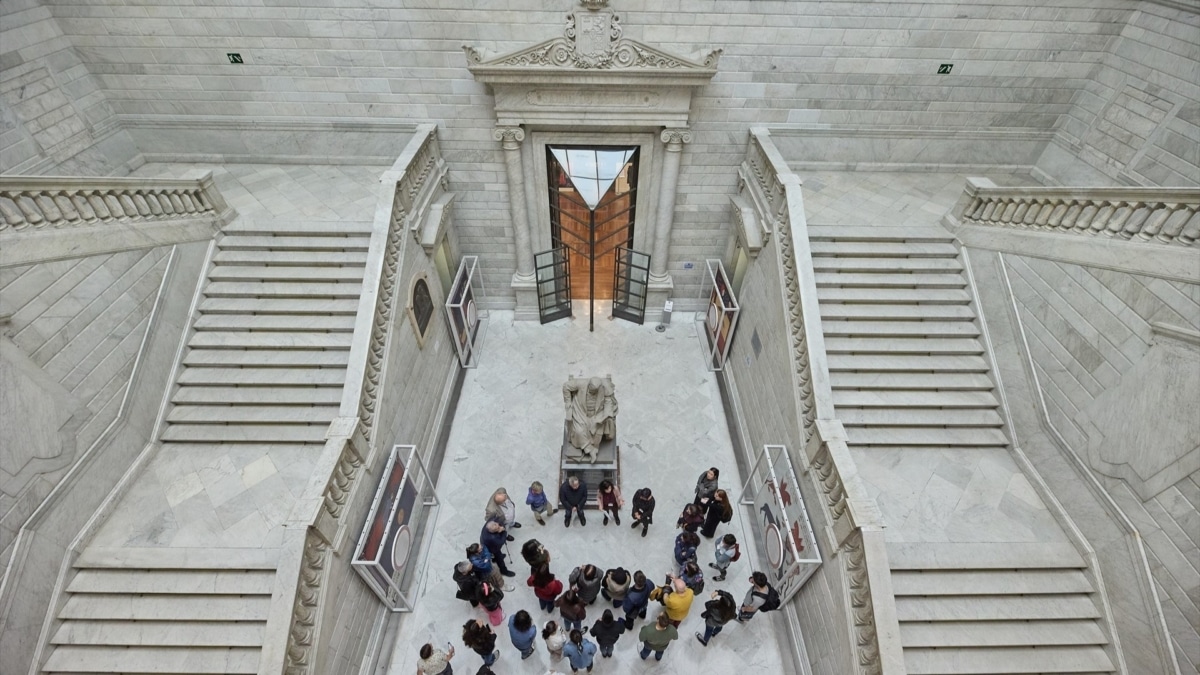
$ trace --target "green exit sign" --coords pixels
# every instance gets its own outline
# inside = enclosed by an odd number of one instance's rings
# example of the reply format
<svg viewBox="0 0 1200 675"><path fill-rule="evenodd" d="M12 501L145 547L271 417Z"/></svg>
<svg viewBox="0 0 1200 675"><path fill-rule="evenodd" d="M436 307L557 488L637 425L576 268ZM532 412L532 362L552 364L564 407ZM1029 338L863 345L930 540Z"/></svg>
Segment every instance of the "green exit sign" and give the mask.
<svg viewBox="0 0 1200 675"><path fill-rule="evenodd" d="M940 64L937 71L937 74L950 74L954 64Z"/></svg>

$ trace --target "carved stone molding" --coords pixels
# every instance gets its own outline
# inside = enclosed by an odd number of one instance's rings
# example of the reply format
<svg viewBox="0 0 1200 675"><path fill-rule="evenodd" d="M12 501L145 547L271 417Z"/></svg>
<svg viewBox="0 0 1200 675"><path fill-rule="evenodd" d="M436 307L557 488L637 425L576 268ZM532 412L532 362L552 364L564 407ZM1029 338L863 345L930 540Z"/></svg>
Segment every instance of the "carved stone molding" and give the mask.
<svg viewBox="0 0 1200 675"><path fill-rule="evenodd" d="M845 569L848 581L851 616L854 626L856 648L857 664L862 675L879 675L882 671L881 657L875 621L875 612L869 576L867 557L861 530L857 530L846 542L843 550Z"/></svg>
<svg viewBox="0 0 1200 675"><path fill-rule="evenodd" d="M493 138L498 141L504 144L505 149L516 149L525 137L525 133L524 129L518 126L507 126L503 127L496 127L493 131Z"/></svg>
<svg viewBox="0 0 1200 675"><path fill-rule="evenodd" d="M680 129L670 128L663 130L660 134L661 141L669 146L675 146L692 142L692 132L688 129Z"/></svg>

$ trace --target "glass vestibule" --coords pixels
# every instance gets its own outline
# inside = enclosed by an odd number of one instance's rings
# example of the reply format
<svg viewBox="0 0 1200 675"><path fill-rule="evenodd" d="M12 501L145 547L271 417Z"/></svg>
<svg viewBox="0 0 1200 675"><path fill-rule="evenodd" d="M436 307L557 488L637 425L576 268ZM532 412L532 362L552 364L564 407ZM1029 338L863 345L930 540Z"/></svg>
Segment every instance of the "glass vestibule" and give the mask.
<svg viewBox="0 0 1200 675"><path fill-rule="evenodd" d="M613 300L613 316L641 323L645 304L645 271L649 266L649 256L632 250L636 217L639 148L612 146L564 146L546 146L552 250L537 254L539 306L543 323L570 315L569 299L589 300L589 324L594 328L594 304L596 300Z"/></svg>

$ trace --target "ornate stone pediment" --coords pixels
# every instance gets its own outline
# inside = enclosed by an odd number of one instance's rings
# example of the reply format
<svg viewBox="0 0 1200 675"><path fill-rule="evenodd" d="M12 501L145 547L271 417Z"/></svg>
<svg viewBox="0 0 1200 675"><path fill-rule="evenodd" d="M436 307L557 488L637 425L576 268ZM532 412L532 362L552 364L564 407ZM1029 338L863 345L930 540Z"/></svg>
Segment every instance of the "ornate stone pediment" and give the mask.
<svg viewBox="0 0 1200 675"><path fill-rule="evenodd" d="M626 78L680 76L684 80L698 80L693 84L703 84L715 75L721 49L691 56L676 55L631 39L624 38L619 16L607 9L570 13L563 36L506 54L492 55L479 48L464 44L469 68L481 82L515 82L510 78L542 73L592 75L588 80L597 83L610 79L594 77L608 72Z"/></svg>

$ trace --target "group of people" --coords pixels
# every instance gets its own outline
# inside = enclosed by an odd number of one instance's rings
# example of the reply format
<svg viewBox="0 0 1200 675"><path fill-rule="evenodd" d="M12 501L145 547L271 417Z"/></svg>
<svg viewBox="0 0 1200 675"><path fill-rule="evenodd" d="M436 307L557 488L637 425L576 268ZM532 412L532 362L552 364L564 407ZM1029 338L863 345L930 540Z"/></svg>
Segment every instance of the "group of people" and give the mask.
<svg viewBox="0 0 1200 675"><path fill-rule="evenodd" d="M552 660L567 659L573 673L593 670L595 655L611 657L619 637L633 630L636 619L646 619L652 602L661 603L661 612L637 632L640 658L661 660L669 644L679 638L678 628L704 590L705 580L700 565L701 536L713 540L720 524L731 521L734 510L726 492L718 487L719 470L713 466L699 476L693 501L685 506L678 518L674 552L676 569L658 586L640 570L632 572L620 566L605 570L589 563L574 567L564 583L551 570L551 553L535 538L523 543L520 554L531 570L525 585L531 587L541 610L550 614L557 608L561 622L550 618L539 630ZM504 579L517 576L508 566L504 545L515 539L510 530L520 528L515 505L504 488L499 488L489 497L479 541L466 548L467 559L455 565L453 578L458 586L456 597L486 611L487 619L473 618L463 624L462 642L484 659L478 674L487 675L500 654L492 627L504 624L503 597L516 589ZM779 597L763 572L755 572L749 577L750 587L740 603L726 590L712 590L703 606L704 631L695 633L696 640L705 647L731 621L746 622L759 612L778 609ZM531 483L525 500L535 519L542 525L560 509L565 511L565 527L570 527L573 517L586 527L587 484L572 475L560 486L558 508L552 504L540 482ZM507 618L509 638L524 660L533 655L539 631L530 613L522 608ZM717 537L708 566L718 571L711 579L723 582L730 565L741 557L740 545L733 533ZM419 650L418 675L451 675L454 648L442 651L427 643ZM604 524L621 525L621 513L625 503L619 487L605 479L596 490ZM634 493L630 514L633 529L641 528L643 538L653 522L655 499L649 488L641 488ZM590 627L585 624L589 608L602 596L604 609Z"/></svg>

